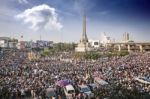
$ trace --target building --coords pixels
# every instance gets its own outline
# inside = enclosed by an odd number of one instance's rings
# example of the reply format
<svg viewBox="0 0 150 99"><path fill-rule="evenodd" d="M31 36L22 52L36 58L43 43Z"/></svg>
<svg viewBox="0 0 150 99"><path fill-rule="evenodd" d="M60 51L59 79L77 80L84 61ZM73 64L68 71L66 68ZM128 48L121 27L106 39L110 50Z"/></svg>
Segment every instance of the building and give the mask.
<svg viewBox="0 0 150 99"><path fill-rule="evenodd" d="M123 43L117 42L119 43L108 43L107 45L107 49L111 49L119 51L123 51L134 52L139 52L150 51L150 42L131 42Z"/></svg>
<svg viewBox="0 0 150 99"><path fill-rule="evenodd" d="M19 41L17 45L17 48L20 49L24 49L25 47L26 42L24 41Z"/></svg>
<svg viewBox="0 0 150 99"><path fill-rule="evenodd" d="M125 32L123 35L123 42L129 42L130 37L129 39L129 33Z"/></svg>
<svg viewBox="0 0 150 99"><path fill-rule="evenodd" d="M113 42L109 39L111 38L109 36L108 38L104 32L103 36L101 44L102 43L106 49L110 50L121 51L136 52L141 51L139 52L150 51L150 42L135 42L131 40L130 41L129 33L125 32L123 35L123 40L120 42Z"/></svg>
<svg viewBox="0 0 150 99"><path fill-rule="evenodd" d="M39 48L52 47L53 47L53 41L47 41L41 40L37 40L36 42L37 44L38 49Z"/></svg>
<svg viewBox="0 0 150 99"><path fill-rule="evenodd" d="M88 38L86 32L86 16L84 13L83 18L83 30L81 38L76 48L75 49L76 52L84 52L92 50L91 49L90 42L89 44Z"/></svg>
<svg viewBox="0 0 150 99"><path fill-rule="evenodd" d="M91 47L95 48L99 48L101 45L100 40L89 40L89 42L91 46Z"/></svg>
<svg viewBox="0 0 150 99"><path fill-rule="evenodd" d="M102 38L101 42L103 46L106 46L106 44L111 42L111 41L110 37L107 36L105 32L102 34Z"/></svg>
<svg viewBox="0 0 150 99"><path fill-rule="evenodd" d="M23 40L23 34L20 38L18 43L17 46L18 49L24 49L25 47L26 42Z"/></svg>
<svg viewBox="0 0 150 99"><path fill-rule="evenodd" d="M16 48L17 46L18 40L13 38L14 39L12 39L8 37L0 37L0 47L5 48Z"/></svg>
<svg viewBox="0 0 150 99"><path fill-rule="evenodd" d="M4 48L8 48L9 46L9 41L12 40L8 37L0 37L0 47Z"/></svg>

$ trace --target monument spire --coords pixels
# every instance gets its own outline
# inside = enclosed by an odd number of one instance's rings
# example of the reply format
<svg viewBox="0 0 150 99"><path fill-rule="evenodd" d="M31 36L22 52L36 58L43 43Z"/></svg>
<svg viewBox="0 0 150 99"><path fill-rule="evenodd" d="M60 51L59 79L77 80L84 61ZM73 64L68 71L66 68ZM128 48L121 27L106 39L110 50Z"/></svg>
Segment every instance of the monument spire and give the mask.
<svg viewBox="0 0 150 99"><path fill-rule="evenodd" d="M85 42L84 43L88 42L88 40L86 32L86 15L84 11L83 14L83 28L82 35L81 42Z"/></svg>
<svg viewBox="0 0 150 99"><path fill-rule="evenodd" d="M81 37L80 41L75 49L77 52L86 52L91 50L90 44L89 44L86 32L86 15L84 11L83 14L83 24L82 22L83 27L81 28L83 28Z"/></svg>

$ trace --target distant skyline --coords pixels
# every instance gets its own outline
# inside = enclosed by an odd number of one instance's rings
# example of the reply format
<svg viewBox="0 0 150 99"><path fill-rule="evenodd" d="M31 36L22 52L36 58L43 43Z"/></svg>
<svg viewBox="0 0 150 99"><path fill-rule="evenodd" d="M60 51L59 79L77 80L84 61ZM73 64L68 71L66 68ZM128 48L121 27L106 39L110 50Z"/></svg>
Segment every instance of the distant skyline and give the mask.
<svg viewBox="0 0 150 99"><path fill-rule="evenodd" d="M131 39L140 42L150 42L150 0L3 0L0 4L0 36L13 37L19 39L23 35L23 40L39 40L41 35L42 40L52 40L56 42L78 42L81 37L82 29L82 12L84 8L87 16L87 35L89 39L94 39L96 40L101 39L101 34L105 31L106 35L117 41L122 40L124 32L128 32Z"/></svg>

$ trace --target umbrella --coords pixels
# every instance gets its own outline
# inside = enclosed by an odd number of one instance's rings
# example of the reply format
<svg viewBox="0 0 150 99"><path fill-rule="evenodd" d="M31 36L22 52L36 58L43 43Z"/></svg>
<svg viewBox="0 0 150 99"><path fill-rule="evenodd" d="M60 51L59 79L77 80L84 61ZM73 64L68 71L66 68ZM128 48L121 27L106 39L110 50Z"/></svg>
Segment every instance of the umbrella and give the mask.
<svg viewBox="0 0 150 99"><path fill-rule="evenodd" d="M62 87L66 86L66 85L70 84L70 81L68 80L60 80L56 82L56 85Z"/></svg>
<svg viewBox="0 0 150 99"><path fill-rule="evenodd" d="M54 88L47 88L46 91L46 96L48 97L52 97L56 95L55 90Z"/></svg>

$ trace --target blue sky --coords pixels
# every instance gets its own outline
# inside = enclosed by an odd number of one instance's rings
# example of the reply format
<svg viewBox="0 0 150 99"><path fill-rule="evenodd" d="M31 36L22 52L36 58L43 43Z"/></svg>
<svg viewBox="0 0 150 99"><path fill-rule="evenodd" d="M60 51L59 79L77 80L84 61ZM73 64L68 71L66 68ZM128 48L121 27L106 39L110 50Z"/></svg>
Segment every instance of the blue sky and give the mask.
<svg viewBox="0 0 150 99"><path fill-rule="evenodd" d="M145 41L150 42L150 0L3 0L0 4L0 36L6 36L19 38L22 34L25 40L35 40L40 39L40 34L43 40L48 40L68 42L78 42L80 38L82 31L82 12L84 8L87 16L87 34L89 39L101 39L101 34L104 32L113 39L117 41L121 40L124 32L130 32L130 38L136 41Z"/></svg>

